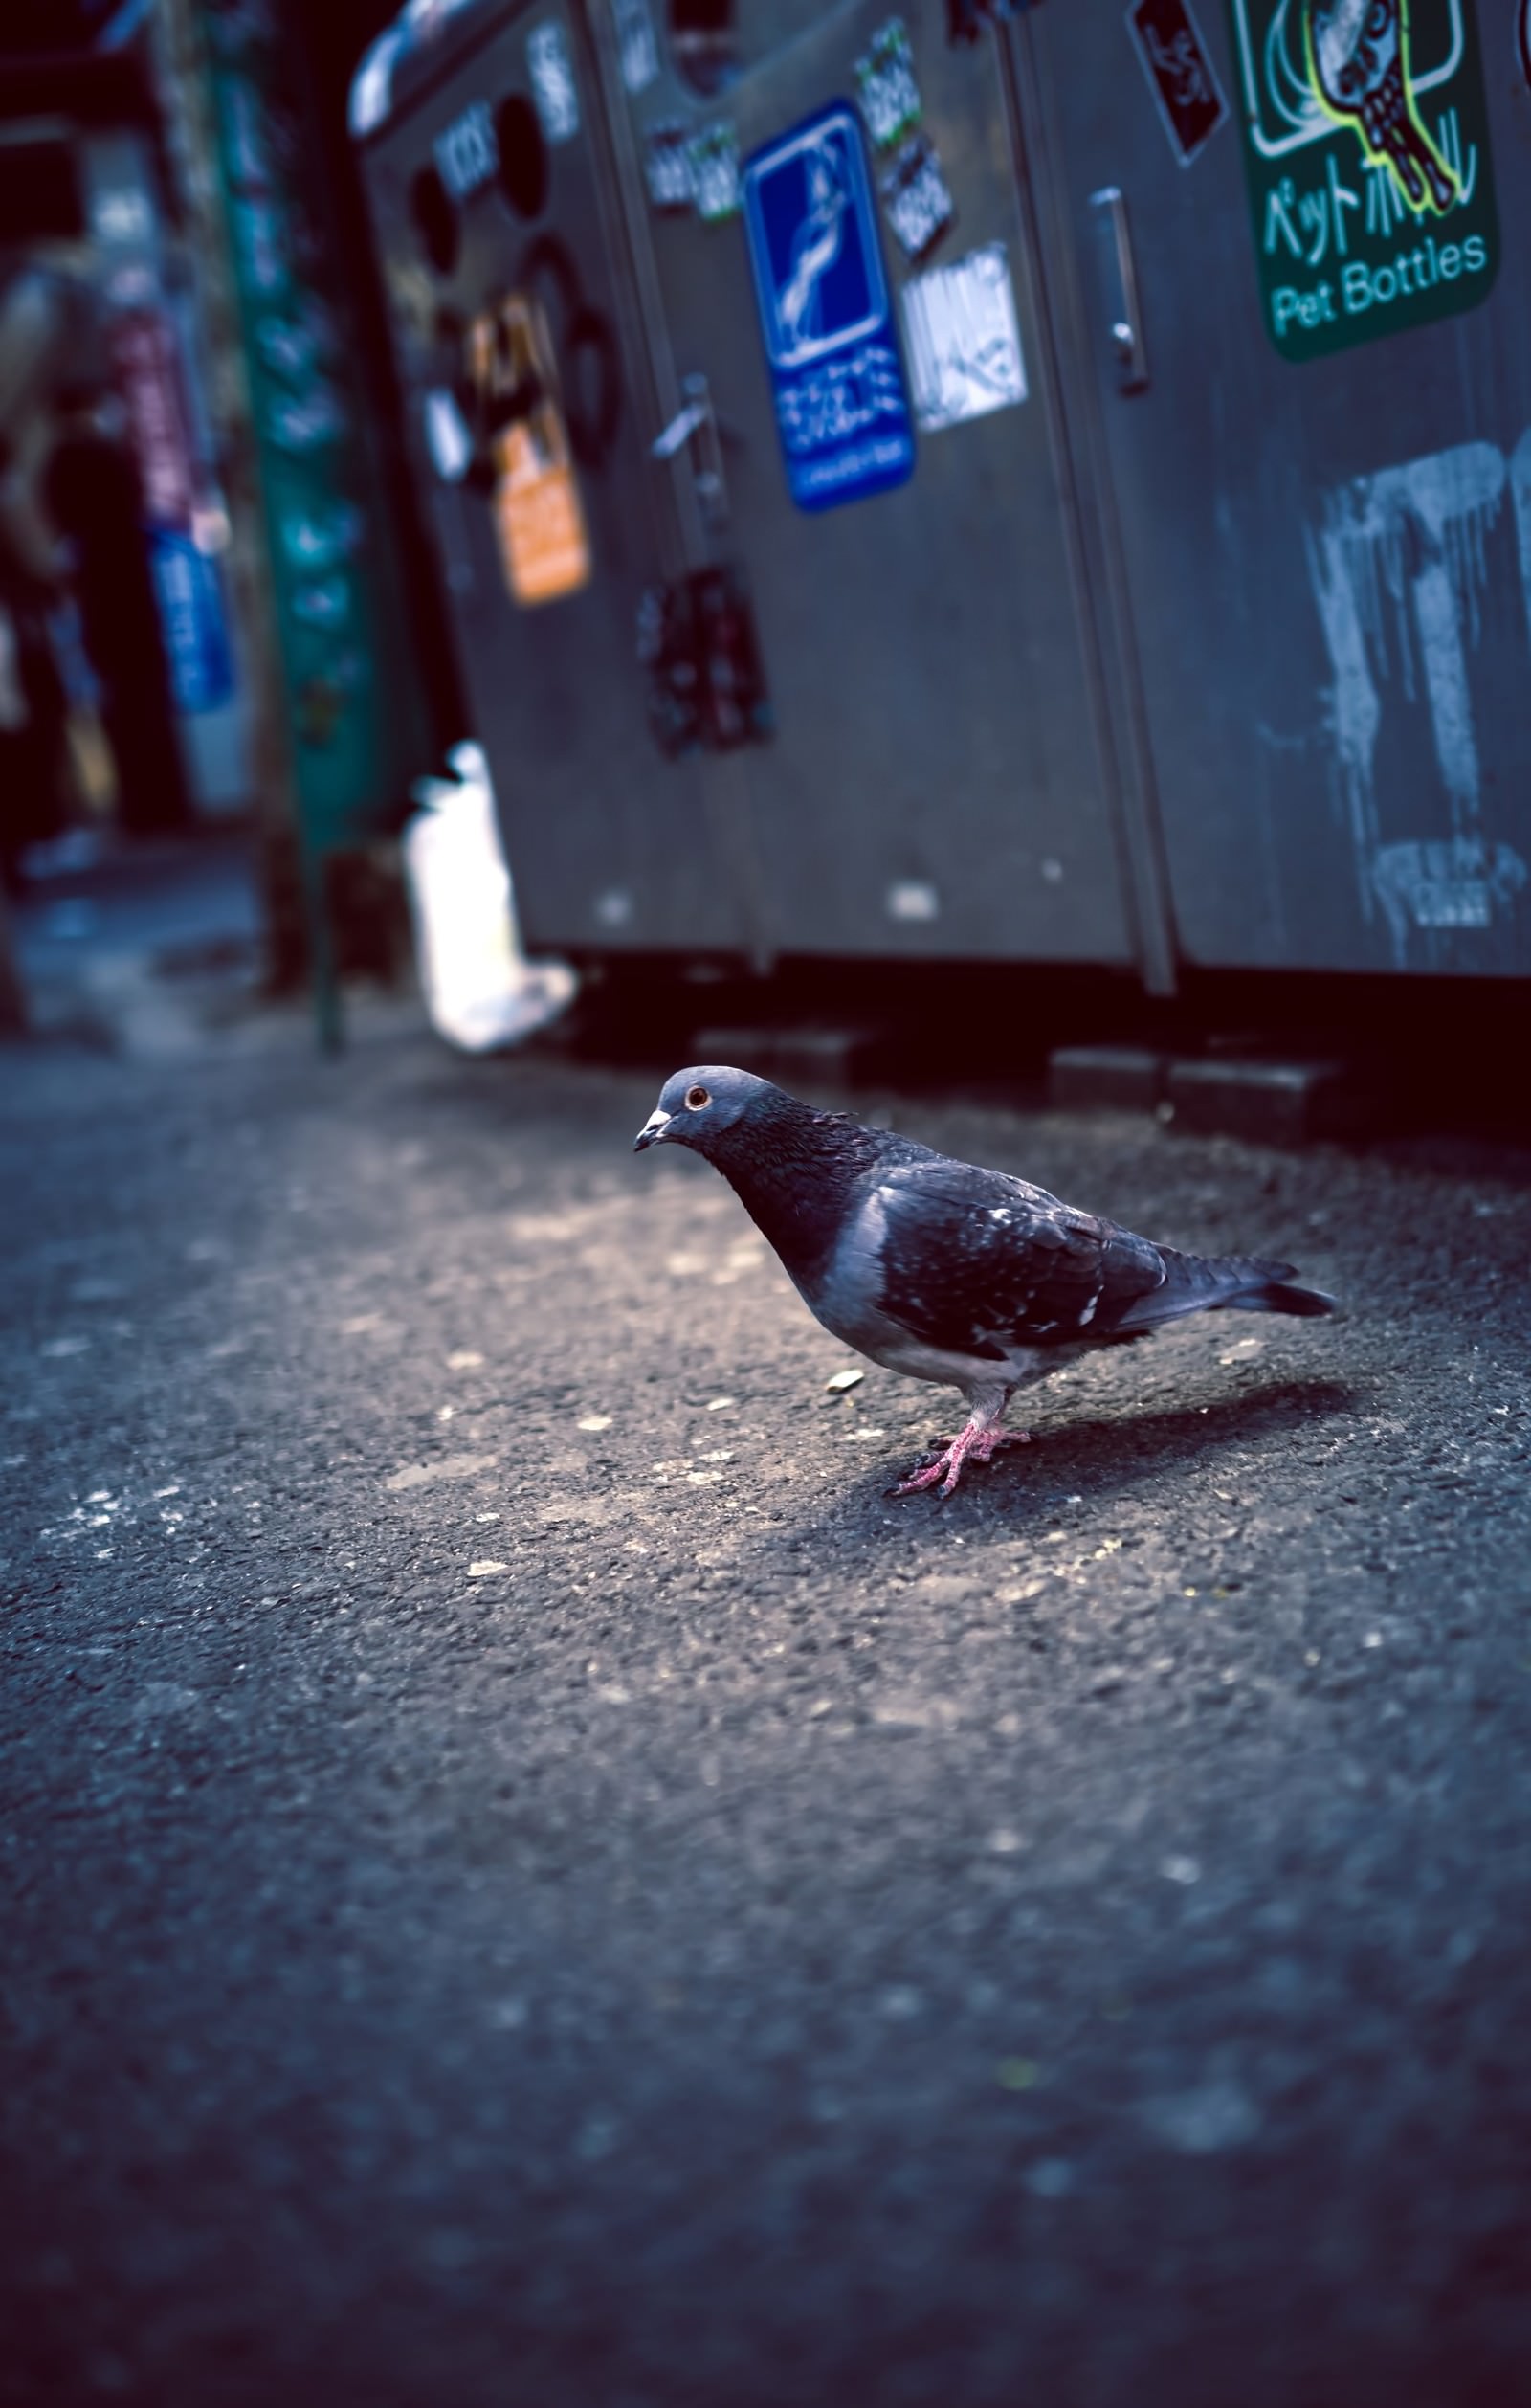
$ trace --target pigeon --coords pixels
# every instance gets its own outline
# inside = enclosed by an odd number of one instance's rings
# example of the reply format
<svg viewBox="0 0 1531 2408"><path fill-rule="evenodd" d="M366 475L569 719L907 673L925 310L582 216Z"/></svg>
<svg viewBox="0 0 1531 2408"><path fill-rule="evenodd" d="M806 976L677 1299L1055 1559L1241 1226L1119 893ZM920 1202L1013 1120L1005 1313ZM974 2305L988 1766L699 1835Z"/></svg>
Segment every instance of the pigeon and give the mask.
<svg viewBox="0 0 1531 2408"><path fill-rule="evenodd" d="M1011 1394L1097 1348L1141 1339L1164 1324L1208 1309L1319 1317L1336 1310L1334 1298L1295 1282L1294 1266L1253 1257L1200 1258L1149 1240L1010 1174L952 1159L896 1133L814 1108L761 1078L736 1067L710 1065L680 1070L666 1082L634 1148L677 1142L709 1160L726 1177L811 1312L832 1334L875 1362L907 1375L957 1387L970 1407L963 1431L887 1493L954 1492L968 1458L987 1464L1001 1446L1028 1441L1030 1432L1001 1428Z"/></svg>

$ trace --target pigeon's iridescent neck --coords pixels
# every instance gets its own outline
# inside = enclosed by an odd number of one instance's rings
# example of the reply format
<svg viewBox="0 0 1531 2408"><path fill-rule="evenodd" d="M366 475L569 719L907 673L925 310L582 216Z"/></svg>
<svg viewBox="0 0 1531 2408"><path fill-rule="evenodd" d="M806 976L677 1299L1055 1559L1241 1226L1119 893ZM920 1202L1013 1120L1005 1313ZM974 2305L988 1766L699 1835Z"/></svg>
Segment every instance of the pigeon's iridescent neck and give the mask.
<svg viewBox="0 0 1531 2408"><path fill-rule="evenodd" d="M848 1119L817 1112L784 1095L766 1110L756 1109L719 1137L707 1151L797 1284L812 1283L828 1265L840 1237L854 1190L888 1146L887 1136Z"/></svg>

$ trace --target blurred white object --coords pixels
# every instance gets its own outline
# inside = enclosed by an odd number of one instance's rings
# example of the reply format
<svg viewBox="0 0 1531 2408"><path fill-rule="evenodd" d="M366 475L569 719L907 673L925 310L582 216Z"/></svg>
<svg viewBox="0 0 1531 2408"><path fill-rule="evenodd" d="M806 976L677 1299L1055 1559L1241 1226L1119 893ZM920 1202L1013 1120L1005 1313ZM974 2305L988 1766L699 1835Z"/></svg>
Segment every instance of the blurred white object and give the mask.
<svg viewBox="0 0 1531 2408"><path fill-rule="evenodd" d="M455 484L462 481L473 460L474 442L455 394L445 388L432 388L424 396L423 420L426 444L437 475L446 482Z"/></svg>
<svg viewBox="0 0 1531 2408"><path fill-rule="evenodd" d="M528 964L521 948L509 870L501 847L487 760L479 745L464 742L447 754L455 779L423 779L411 790L420 808L404 829L402 849L421 984L430 1018L438 1034L462 1050L477 1053L516 1044L555 1018L570 1002L578 986L575 971L561 961Z"/></svg>

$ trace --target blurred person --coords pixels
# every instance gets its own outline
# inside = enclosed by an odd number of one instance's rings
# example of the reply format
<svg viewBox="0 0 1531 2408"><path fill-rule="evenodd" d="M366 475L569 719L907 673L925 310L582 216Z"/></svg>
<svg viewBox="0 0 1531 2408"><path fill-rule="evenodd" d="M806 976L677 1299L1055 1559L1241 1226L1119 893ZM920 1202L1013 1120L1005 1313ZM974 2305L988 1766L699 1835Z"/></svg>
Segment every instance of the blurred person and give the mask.
<svg viewBox="0 0 1531 2408"><path fill-rule="evenodd" d="M0 539L0 881L13 898L24 886L23 856L30 846L57 836L66 823L64 738L69 703L51 640L48 613L52 597Z"/></svg>
<svg viewBox="0 0 1531 2408"><path fill-rule="evenodd" d="M0 256L0 547L12 565L40 588L57 588L67 565L42 497L43 479L55 437L54 388L69 358L90 340L90 301L71 279L29 263L18 267Z"/></svg>
<svg viewBox="0 0 1531 2408"><path fill-rule="evenodd" d="M100 386L64 387L58 394L59 429L44 481L49 514L68 547L71 584L78 603L85 650L99 685L100 720L116 767L120 824L126 833L146 834L182 828L190 816L186 776L176 731L169 670L149 564L137 471L119 424L117 408Z"/></svg>

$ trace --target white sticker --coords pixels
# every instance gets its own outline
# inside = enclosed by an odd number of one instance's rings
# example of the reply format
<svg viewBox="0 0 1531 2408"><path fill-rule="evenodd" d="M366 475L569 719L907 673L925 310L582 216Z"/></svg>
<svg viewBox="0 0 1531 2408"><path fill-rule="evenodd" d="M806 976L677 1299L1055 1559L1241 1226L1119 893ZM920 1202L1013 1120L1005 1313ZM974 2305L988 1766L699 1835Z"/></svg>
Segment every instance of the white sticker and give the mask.
<svg viewBox="0 0 1531 2408"><path fill-rule="evenodd" d="M902 294L911 379L918 423L923 432L933 432L1025 400L1028 390L1011 286L1003 243L991 243L946 267L930 270L906 283Z"/></svg>
<svg viewBox="0 0 1531 2408"><path fill-rule="evenodd" d="M632 96L643 92L656 78L659 67L657 45L649 0L610 0L624 88Z"/></svg>
<svg viewBox="0 0 1531 2408"><path fill-rule="evenodd" d="M688 128L682 121L669 121L645 128L644 169L650 200L655 210L668 213L689 212L696 197Z"/></svg>
<svg viewBox="0 0 1531 2408"><path fill-rule="evenodd" d="M474 101L433 142L433 150L442 181L454 201L462 202L496 175L499 165L497 136L488 101L481 99Z"/></svg>
<svg viewBox="0 0 1531 2408"><path fill-rule="evenodd" d="M537 113L544 136L551 145L570 140L579 131L580 118L577 91L563 27L551 20L533 29L528 35L526 53Z"/></svg>

